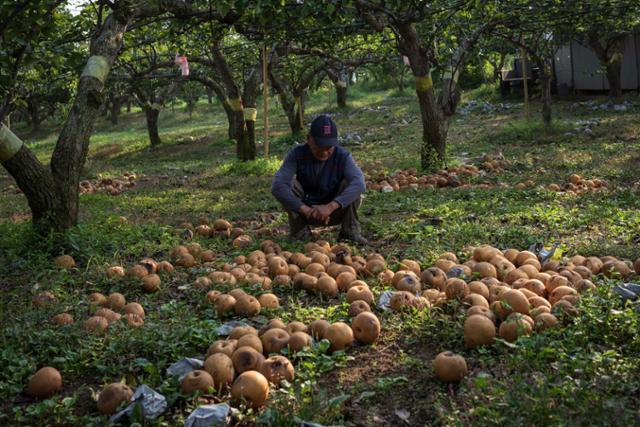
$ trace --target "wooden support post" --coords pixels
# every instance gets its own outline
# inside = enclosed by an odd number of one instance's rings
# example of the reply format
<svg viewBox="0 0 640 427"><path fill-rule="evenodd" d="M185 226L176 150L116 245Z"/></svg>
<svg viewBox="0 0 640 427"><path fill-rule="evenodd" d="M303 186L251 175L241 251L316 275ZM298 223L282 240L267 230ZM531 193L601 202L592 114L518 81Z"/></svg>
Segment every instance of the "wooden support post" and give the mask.
<svg viewBox="0 0 640 427"><path fill-rule="evenodd" d="M527 65L526 52L524 48L521 49L522 58L522 62L523 72L522 70L523 78L524 100L524 108L525 116L528 120L529 116L529 97L528 92L527 69Z"/></svg>
<svg viewBox="0 0 640 427"><path fill-rule="evenodd" d="M264 155L266 159L269 155L269 133L268 110L268 94L267 53L267 49L265 46L263 49L263 62L262 66L263 76L263 133Z"/></svg>

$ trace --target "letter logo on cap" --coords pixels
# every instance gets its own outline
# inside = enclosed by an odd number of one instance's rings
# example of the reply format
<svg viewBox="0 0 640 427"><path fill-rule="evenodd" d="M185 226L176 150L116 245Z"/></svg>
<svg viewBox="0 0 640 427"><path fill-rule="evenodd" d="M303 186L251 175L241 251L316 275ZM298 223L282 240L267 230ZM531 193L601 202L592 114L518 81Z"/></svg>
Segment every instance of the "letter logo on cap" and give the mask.
<svg viewBox="0 0 640 427"><path fill-rule="evenodd" d="M330 135L331 133L331 126L329 125L324 125L323 128L324 135Z"/></svg>

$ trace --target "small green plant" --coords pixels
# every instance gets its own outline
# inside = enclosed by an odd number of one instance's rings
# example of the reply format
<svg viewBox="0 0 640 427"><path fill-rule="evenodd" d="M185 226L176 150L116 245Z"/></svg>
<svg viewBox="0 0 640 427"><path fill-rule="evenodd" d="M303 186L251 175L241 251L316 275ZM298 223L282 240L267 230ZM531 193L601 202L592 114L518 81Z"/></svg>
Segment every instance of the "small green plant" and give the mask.
<svg viewBox="0 0 640 427"><path fill-rule="evenodd" d="M321 376L346 366L347 361L354 359L341 351L331 354L327 354L330 344L327 340L321 340L313 346L297 353L294 358L297 367L295 383L275 391L275 395L269 408L263 412L257 420L259 424L292 426L298 425L303 421L330 424L342 421L341 410L344 403L350 396L346 394L340 394L336 396L327 396L324 392L316 390L316 385Z"/></svg>

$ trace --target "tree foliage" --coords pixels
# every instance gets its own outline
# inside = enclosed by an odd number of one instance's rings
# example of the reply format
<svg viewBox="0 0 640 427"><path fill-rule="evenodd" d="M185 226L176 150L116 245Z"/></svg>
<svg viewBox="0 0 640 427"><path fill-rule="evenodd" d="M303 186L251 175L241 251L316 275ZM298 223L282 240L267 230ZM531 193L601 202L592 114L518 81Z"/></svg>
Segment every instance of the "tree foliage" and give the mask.
<svg viewBox="0 0 640 427"><path fill-rule="evenodd" d="M81 65L83 55L86 54L86 46L79 43L84 39L89 28L87 21L82 17L74 18L64 7L67 2L60 0L26 0L15 2L1 2L0 7L0 121L5 121L6 116L16 109L20 108L26 111L37 101L41 109L44 103L50 103L49 109L54 108L59 104L68 102L75 80L75 73Z"/></svg>

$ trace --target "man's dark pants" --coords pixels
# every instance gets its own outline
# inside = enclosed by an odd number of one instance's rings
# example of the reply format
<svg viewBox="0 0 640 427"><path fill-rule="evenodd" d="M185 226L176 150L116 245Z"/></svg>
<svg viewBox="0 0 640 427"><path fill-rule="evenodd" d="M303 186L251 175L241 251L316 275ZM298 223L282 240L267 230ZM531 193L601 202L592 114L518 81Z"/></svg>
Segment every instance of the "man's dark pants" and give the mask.
<svg viewBox="0 0 640 427"><path fill-rule="evenodd" d="M360 206L362 202L362 197L359 197L356 201L349 205L337 209L332 213L328 224L326 224L320 221L306 217L300 213L286 210L289 217L290 233L290 237L295 238L302 239L311 237L310 234L309 226L324 226L329 225L332 226L341 224L340 236L347 238L361 234L361 227L358 219L357 210ZM303 201L305 194L303 188L297 179L294 179L292 185L293 193ZM347 187L347 181L343 179L338 189L338 195Z"/></svg>

